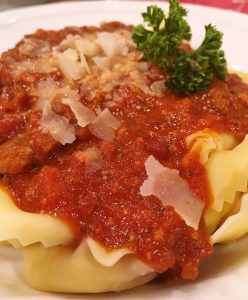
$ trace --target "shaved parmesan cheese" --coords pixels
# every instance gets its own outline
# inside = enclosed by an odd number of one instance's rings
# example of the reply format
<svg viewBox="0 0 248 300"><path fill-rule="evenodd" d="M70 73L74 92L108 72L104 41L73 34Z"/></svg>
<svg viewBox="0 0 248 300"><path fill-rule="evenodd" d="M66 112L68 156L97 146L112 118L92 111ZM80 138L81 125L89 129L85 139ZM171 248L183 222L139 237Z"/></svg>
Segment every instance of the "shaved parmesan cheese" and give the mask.
<svg viewBox="0 0 248 300"><path fill-rule="evenodd" d="M116 33L104 32L100 32L102 33L98 33L97 36L96 42L100 45L104 52L106 56L110 57L112 56L119 55L123 55L123 56L127 55L128 51L128 47L126 45L126 40L120 34Z"/></svg>
<svg viewBox="0 0 248 300"><path fill-rule="evenodd" d="M96 56L94 57L93 58L94 63L98 66L97 67L103 71L109 70L110 62L108 57L104 56L105 57Z"/></svg>
<svg viewBox="0 0 248 300"><path fill-rule="evenodd" d="M71 90L69 86L60 86L60 82L59 83L50 78L47 79L39 82L36 90L35 91L34 96L37 96L38 98L37 102L35 104L35 109L42 109L45 103L46 102L47 102L51 103L54 99L56 97L66 98L70 98L71 100L78 101L80 98L79 94L74 90ZM62 85L64 84L62 82L61 85Z"/></svg>
<svg viewBox="0 0 248 300"><path fill-rule="evenodd" d="M121 126L121 122L115 117L112 114L109 110L109 109L105 108L107 109L104 109L98 117L98 121L100 119L105 122L105 124L109 126L115 130L116 130Z"/></svg>
<svg viewBox="0 0 248 300"><path fill-rule="evenodd" d="M100 121L97 121L89 125L89 129L91 133L95 136L100 139L106 140L110 140L110 141L114 139L115 137L115 132L113 128Z"/></svg>
<svg viewBox="0 0 248 300"><path fill-rule="evenodd" d="M64 51L63 54L69 59L73 61L78 61L78 56L77 51L76 51L73 49L68 49Z"/></svg>
<svg viewBox="0 0 248 300"><path fill-rule="evenodd" d="M42 132L47 133L49 132L55 140L59 142L63 145L69 143L69 144L74 142L76 138L75 134L75 130L73 126L69 124L69 120L68 119L53 112L49 103L47 101L44 105L42 112L42 117L39 123L40 123L42 131Z"/></svg>
<svg viewBox="0 0 248 300"><path fill-rule="evenodd" d="M25 37L24 42L19 48L19 50L22 54L34 56L40 56L48 54L51 51L50 46L48 42L40 39L34 39L26 38Z"/></svg>
<svg viewBox="0 0 248 300"><path fill-rule="evenodd" d="M88 125L90 123L95 119L95 113L91 110L78 101L73 101L73 100L68 98L64 98L62 101L62 103L68 105L74 114L76 119L79 126L84 127Z"/></svg>
<svg viewBox="0 0 248 300"><path fill-rule="evenodd" d="M73 80L78 80L82 78L85 73L85 72L90 73L90 69L86 59L83 52L82 51L78 51L70 48L61 53L58 54L58 63L60 68L62 72L68 79Z"/></svg>
<svg viewBox="0 0 248 300"><path fill-rule="evenodd" d="M58 62L60 70L61 70L65 77L66 77L71 80L78 80L83 77L84 73L84 70L82 65L80 64L78 55L76 50L71 49L67 49L62 53L58 54Z"/></svg>
<svg viewBox="0 0 248 300"><path fill-rule="evenodd" d="M96 54L98 48L96 44L88 40L80 38L75 40L75 45L77 50L87 56L92 56Z"/></svg>
<svg viewBox="0 0 248 300"><path fill-rule="evenodd" d="M47 79L39 82L36 90L34 95L38 97L38 99L36 103L35 104L35 109L42 109L44 105L45 102L51 102L57 94L58 89L59 91L59 87L58 85L53 79L49 78Z"/></svg>
<svg viewBox="0 0 248 300"><path fill-rule="evenodd" d="M85 163L86 167L86 173L89 173L94 172L102 168L103 164L103 160L101 152L97 147L91 147L83 151L76 151L75 153L75 157L80 161Z"/></svg>
<svg viewBox="0 0 248 300"><path fill-rule="evenodd" d="M81 52L85 55L88 56L92 56L97 54L98 50L98 46L93 42L89 40L83 38L78 35L74 35L68 34L64 40L63 39L59 46L61 50L65 50L69 48L73 49L77 49L77 51Z"/></svg>
<svg viewBox="0 0 248 300"><path fill-rule="evenodd" d="M159 96L163 96L166 91L165 81L163 80L160 80L153 82L150 87L150 88L154 93L155 95L159 97Z"/></svg>
<svg viewBox="0 0 248 300"><path fill-rule="evenodd" d="M82 66L87 72L89 75L91 72L89 66L85 57L83 53L81 52L79 53L80 61Z"/></svg>
<svg viewBox="0 0 248 300"><path fill-rule="evenodd" d="M188 184L179 174L178 170L172 169L167 168L160 164L153 156L149 156L145 163L146 170L148 175L148 179L144 181L144 182L140 189L142 196L146 196L153 195L162 201L163 206L172 206L175 210L185 221L187 225L192 227L196 230L198 227L199 223L204 207L204 203L199 199L194 194L191 190Z"/></svg>
<svg viewBox="0 0 248 300"><path fill-rule="evenodd" d="M130 72L130 76L134 85L140 89L145 93L150 94L151 92L147 84L146 76L141 72L135 69L136 70L134 70Z"/></svg>
<svg viewBox="0 0 248 300"><path fill-rule="evenodd" d="M60 49L64 51L65 50L69 48L75 49L73 48L77 47L75 45L75 41L76 39L80 39L80 37L81 36L77 35L68 34L65 39L63 39L59 45Z"/></svg>
<svg viewBox="0 0 248 300"><path fill-rule="evenodd" d="M100 139L107 140L113 140L115 137L115 130L117 130L121 125L120 121L112 115L108 108L106 108L101 112L89 126L89 129L91 133L95 136Z"/></svg>

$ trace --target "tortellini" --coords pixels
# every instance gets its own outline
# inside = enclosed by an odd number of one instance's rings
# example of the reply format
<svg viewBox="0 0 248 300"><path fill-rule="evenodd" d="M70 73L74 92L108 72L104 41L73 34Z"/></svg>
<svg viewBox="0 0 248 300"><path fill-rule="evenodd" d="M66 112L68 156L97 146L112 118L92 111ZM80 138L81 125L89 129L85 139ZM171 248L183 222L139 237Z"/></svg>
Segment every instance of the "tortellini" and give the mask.
<svg viewBox="0 0 248 300"><path fill-rule="evenodd" d="M206 129L202 130L190 135L186 139L186 145L189 149L189 151L184 158L184 163L196 154L199 154L200 161L204 166L208 161L210 153L219 152L223 150L232 149L237 143L234 137L228 134L223 133L218 135L218 133L206 128Z"/></svg>
<svg viewBox="0 0 248 300"><path fill-rule="evenodd" d="M211 242L213 243L228 242L236 239L239 238L248 232L248 194L246 193L241 197L240 197L233 207L231 211L230 211L223 224L215 231L211 237Z"/></svg>
<svg viewBox="0 0 248 300"><path fill-rule="evenodd" d="M248 135L243 141L243 142L231 150L225 150L220 152L216 152L211 155L206 165L207 174L210 184L211 189L213 196L213 202L211 208L218 212L221 212L223 208L223 204L226 202L230 204L233 204L237 192L244 192L247 190L248 172Z"/></svg>
<svg viewBox="0 0 248 300"><path fill-rule="evenodd" d="M7 242L16 248L21 248L32 244L38 242L42 243L46 247L50 247L55 246L60 244L64 245L68 244L73 241L74 237L73 233L67 225L56 219L47 215L37 214L25 212L17 208L7 193L2 189L0 189L0 242Z"/></svg>
<svg viewBox="0 0 248 300"><path fill-rule="evenodd" d="M0 189L0 242L10 244L14 247L21 248L24 254L25 269L26 279L30 285L37 289L49 291L80 292L94 292L117 291L134 287L146 283L152 279L157 275L152 268L138 260L130 250L125 248L112 250L106 250L102 245L90 238L85 238L81 244L76 248L70 245L74 239L73 233L66 224L55 218L47 215L37 214L25 212L16 207L12 200L4 190Z"/></svg>
<svg viewBox="0 0 248 300"><path fill-rule="evenodd" d="M206 210L204 215L207 231L212 234L211 241L214 245L214 243L230 241L238 238L245 234L248 230L248 222L245 221L248 219L247 197L246 193L247 189L248 173L248 135L238 146L236 141L231 135L225 134L219 134L210 130L206 129L192 135L187 138L186 142L190 149L186 157L187 159L198 151L201 163L205 166L206 171L212 196L212 202Z"/></svg>
<svg viewBox="0 0 248 300"><path fill-rule="evenodd" d="M26 279L30 286L40 290L49 291L58 291L78 293L81 292L96 293L110 291L118 291L138 286L143 284L154 278L156 274L151 268L137 259L134 254L125 255L111 266L101 265L94 257L86 238L77 248L62 246L51 247L47 249L39 243L23 248L25 267ZM109 260L113 259L109 255Z"/></svg>

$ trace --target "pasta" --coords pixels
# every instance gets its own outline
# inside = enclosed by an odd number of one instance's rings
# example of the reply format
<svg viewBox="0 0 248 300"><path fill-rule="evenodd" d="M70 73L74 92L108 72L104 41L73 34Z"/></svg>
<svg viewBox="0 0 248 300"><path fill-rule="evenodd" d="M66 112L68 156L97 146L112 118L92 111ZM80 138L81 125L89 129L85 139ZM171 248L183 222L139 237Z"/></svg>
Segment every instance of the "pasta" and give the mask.
<svg viewBox="0 0 248 300"><path fill-rule="evenodd" d="M232 209L225 218L225 219L222 225L215 231L211 237L211 241L214 245L214 243L219 243L232 241L237 239L241 237L246 234L248 230L247 219L247 211L248 207L247 200L247 193L244 193L235 203L235 204Z"/></svg>
<svg viewBox="0 0 248 300"><path fill-rule="evenodd" d="M212 208L217 211L221 211L223 207L224 202L231 204L233 203L235 198L236 192L245 192L247 187L248 171L247 172L248 161L246 155L248 147L248 140L246 137L243 142L237 146L232 150L222 151L222 152L213 154L210 159L207 166L207 170L209 179L210 179L211 189L213 193L213 203ZM218 183L216 182L218 177ZM225 166L225 169L222 167Z"/></svg>
<svg viewBox="0 0 248 300"><path fill-rule="evenodd" d="M58 246L47 249L40 244L34 244L23 249L24 255L26 278L29 284L33 287L41 290L50 291L78 292L95 293L110 291L119 291L141 285L153 279L156 275L153 270L141 262L132 254L127 255L117 262L109 266L100 264L92 255L92 246L90 249L85 240L75 249L68 247L64 247ZM98 256L98 260L102 260L103 257ZM104 260L105 264L109 260ZM108 258L111 260L110 253Z"/></svg>
<svg viewBox="0 0 248 300"><path fill-rule="evenodd" d="M69 246L63 246L71 243L73 236L69 228L62 222L52 217L44 215L38 215L21 211L12 202L7 193L2 190L0 192L0 221L1 219L0 241L6 241L14 247L23 249L26 274L26 278L29 284L38 289L50 291L87 292L102 292L110 290L117 291L141 285L155 277L156 273L150 268L141 262L127 249L107 251L100 245L90 238L85 239L76 249ZM61 265L59 269L55 266ZM61 274L65 275L61 279ZM35 272L38 268L39 272ZM56 278L60 278L59 282Z"/></svg>
<svg viewBox="0 0 248 300"><path fill-rule="evenodd" d="M241 118L248 102L248 86L238 75L228 74L225 81L214 78L211 86L208 90L190 95L176 94L168 90L164 84L167 74L152 63L145 60L132 41L132 27L117 22L103 23L100 27L72 27L57 31L40 30L26 37L14 48L3 54L0 60L0 170L1 177L0 198L0 243L20 249L23 253L27 284L36 289L53 292L96 293L129 289L143 284L166 272L170 272L184 279L196 279L200 261L212 254L214 244L232 241L245 235L248 231L248 194L247 190L248 172L248 120Z"/></svg>
<svg viewBox="0 0 248 300"><path fill-rule="evenodd" d="M73 240L73 235L69 228L64 224L58 220L49 216L43 215L38 215L30 213L25 212L17 208L9 196L4 190L0 190L0 217L1 227L0 234L0 241L4 241L7 242L16 248L22 248L29 245L39 242L46 247L50 247L58 245L65 245L69 243Z"/></svg>
<svg viewBox="0 0 248 300"><path fill-rule="evenodd" d="M218 225L220 220L224 218L225 216L239 200L241 196L241 194L246 192L248 175L247 170L246 156L247 148L247 137L241 144L240 144L233 149L214 154L209 161L207 168L212 189L213 195L213 203L209 211L207 211L206 216L215 214L216 219L211 221L212 223L210 232L213 232ZM218 185L216 182L216 178L218 178ZM214 238L217 243L218 239Z"/></svg>
<svg viewBox="0 0 248 300"><path fill-rule="evenodd" d="M194 151L200 152L200 160L205 166L208 175L211 191L213 195L212 203L205 212L205 216L206 228L209 233L212 233L211 240L212 244L234 240L242 236L247 232L246 217L246 197L245 195L247 187L248 175L247 171L248 167L246 160L246 154L248 150L247 145L247 136L238 146L232 137L227 135L220 136L216 133L207 131L202 132L198 132L188 137L186 141L191 147L187 156L193 155Z"/></svg>

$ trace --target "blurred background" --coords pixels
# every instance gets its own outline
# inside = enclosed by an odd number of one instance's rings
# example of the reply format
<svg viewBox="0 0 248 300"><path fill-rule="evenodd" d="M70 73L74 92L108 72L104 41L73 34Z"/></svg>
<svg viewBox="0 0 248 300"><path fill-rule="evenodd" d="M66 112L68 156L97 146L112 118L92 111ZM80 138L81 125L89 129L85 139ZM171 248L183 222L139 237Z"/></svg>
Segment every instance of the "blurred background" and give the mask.
<svg viewBox="0 0 248 300"><path fill-rule="evenodd" d="M216 7L224 9L229 9L240 12L244 13L248 13L248 0L181 0L181 2L188 3L198 4ZM60 2L64 2L60 0L0 0L0 11L18 7L31 5L49 3ZM167 1L165 0L161 0L161 2L163 1ZM77 0L80 1L84 1L82 0Z"/></svg>
<svg viewBox="0 0 248 300"><path fill-rule="evenodd" d="M61 2L63 1L55 0L0 0L0 11L6 10L9 9L21 7L33 5L39 4L43 4L57 2Z"/></svg>

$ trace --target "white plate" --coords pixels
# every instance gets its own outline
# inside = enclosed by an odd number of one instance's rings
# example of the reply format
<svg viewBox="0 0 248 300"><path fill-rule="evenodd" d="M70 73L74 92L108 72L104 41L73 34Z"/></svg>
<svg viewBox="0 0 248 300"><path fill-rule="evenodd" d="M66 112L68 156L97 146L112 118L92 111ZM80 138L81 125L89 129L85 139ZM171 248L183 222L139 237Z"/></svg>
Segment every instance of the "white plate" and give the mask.
<svg viewBox="0 0 248 300"><path fill-rule="evenodd" d="M246 238L238 242L227 246L217 247L214 255L202 264L199 279L193 282L152 283L143 287L120 293L111 293L99 295L80 295L51 294L43 293L33 290L26 285L23 276L23 265L20 253L13 249L0 247L0 299L22 300L51 299L95 299L99 300L106 299L126 299L183 300L187 299L194 300L232 300L236 298L240 300L247 300L248 256L248 239ZM117 20L131 24L141 22L140 13L145 10L147 3L143 2L77 2L73 3L55 4L26 8L0 13L0 52L6 50L12 46L27 33L31 33L38 28L51 29L58 29L70 25L96 25L103 21ZM232 69L248 71L248 41L247 37L248 27L248 16L232 12L198 6L188 5L189 11L189 18L193 31L193 45L197 46L199 40L203 37L204 25L210 23L215 24L224 34L224 46L229 64ZM163 4L164 10L168 8L167 4Z"/></svg>

